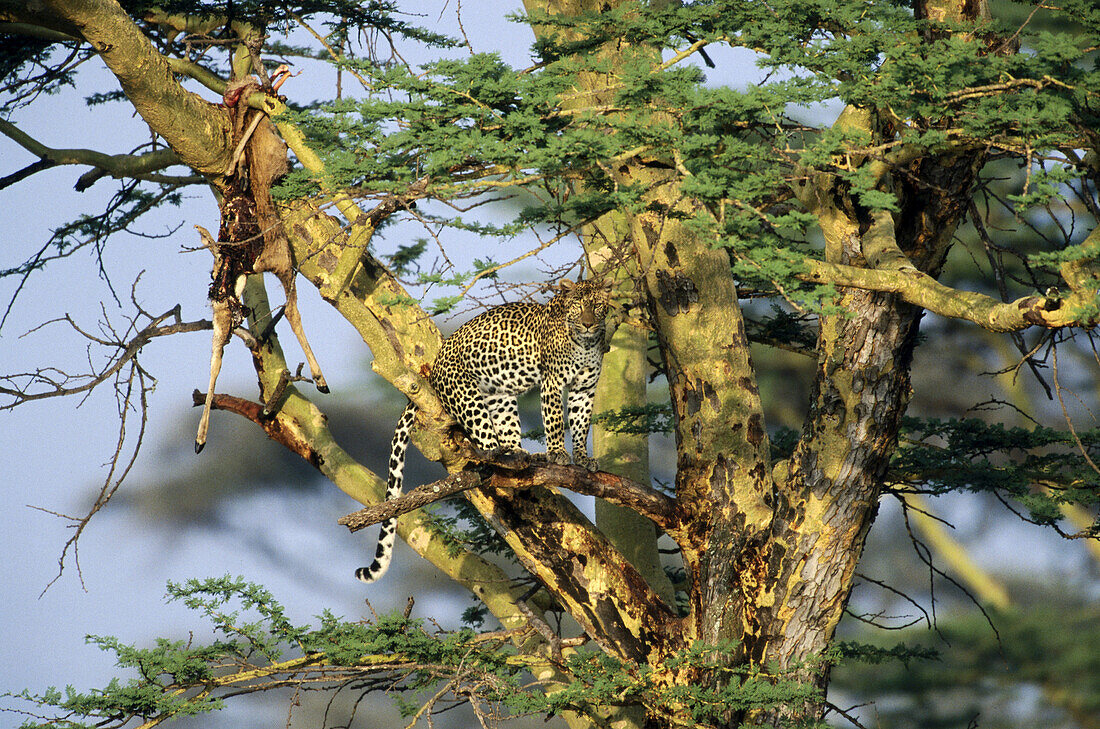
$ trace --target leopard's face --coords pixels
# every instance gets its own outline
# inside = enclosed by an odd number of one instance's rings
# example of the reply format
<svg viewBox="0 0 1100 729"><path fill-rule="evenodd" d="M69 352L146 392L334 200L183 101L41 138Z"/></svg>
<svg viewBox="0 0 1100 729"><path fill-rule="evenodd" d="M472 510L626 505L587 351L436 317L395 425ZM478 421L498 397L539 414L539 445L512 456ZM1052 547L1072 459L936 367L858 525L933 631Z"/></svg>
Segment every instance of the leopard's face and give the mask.
<svg viewBox="0 0 1100 729"><path fill-rule="evenodd" d="M596 280L579 281L571 290L566 319L572 340L579 342L591 342L603 338L605 327L605 320L608 312L610 299L610 285Z"/></svg>

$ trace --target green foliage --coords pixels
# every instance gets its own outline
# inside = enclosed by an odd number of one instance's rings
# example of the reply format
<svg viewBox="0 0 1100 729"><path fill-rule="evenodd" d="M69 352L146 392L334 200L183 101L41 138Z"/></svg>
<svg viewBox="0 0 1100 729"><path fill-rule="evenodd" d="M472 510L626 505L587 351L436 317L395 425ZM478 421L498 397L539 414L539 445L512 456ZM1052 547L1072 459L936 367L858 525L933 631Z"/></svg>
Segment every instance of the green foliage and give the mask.
<svg viewBox="0 0 1100 729"><path fill-rule="evenodd" d="M402 276L409 272L410 267L425 253L429 241L425 238L418 238L413 244L407 245L400 245L396 252L388 256L389 265L391 270L395 276Z"/></svg>
<svg viewBox="0 0 1100 729"><path fill-rule="evenodd" d="M458 556L465 549L481 554L501 555L514 561L514 554L503 539L488 523L478 510L464 498L453 498L437 504L423 512L426 528L445 545L451 557Z"/></svg>
<svg viewBox="0 0 1100 729"><path fill-rule="evenodd" d="M904 643L886 647L855 641L837 641L829 650L827 655L836 663L851 661L875 665L896 661L900 662L907 670L914 661L937 660L940 656L940 652L934 648L923 646L909 646Z"/></svg>
<svg viewBox="0 0 1100 729"><path fill-rule="evenodd" d="M4 87L0 99L0 116L5 117L15 110L31 103L39 93L56 93L65 87L73 85L75 72L79 64L94 55L90 49L79 50L76 42L60 43L16 34L10 35L0 33L0 83Z"/></svg>
<svg viewBox="0 0 1100 729"><path fill-rule="evenodd" d="M1055 266L1065 262L1074 261L1081 261L1086 262L1099 260L1100 254L1096 247L1087 247L1080 244L1068 246L1057 251L1032 254L1028 259L1032 264L1040 266Z"/></svg>
<svg viewBox="0 0 1100 729"><path fill-rule="evenodd" d="M1067 164L1061 164L1048 168L1042 168L1031 171L1028 177L1027 184L1019 194L1009 194L1007 198L1022 208L1048 205L1065 197L1066 189L1066 184L1078 180L1086 175L1086 170L1077 168Z"/></svg>
<svg viewBox="0 0 1100 729"><path fill-rule="evenodd" d="M596 413L593 417L593 422L601 425L610 432L616 433L637 434L664 432L671 432L674 426L673 413L669 404L650 403L643 406L630 406L615 410Z"/></svg>
<svg viewBox="0 0 1100 729"><path fill-rule="evenodd" d="M411 181L424 182L426 196L450 201L507 197L522 188L526 204L509 225L420 212L433 222L498 238L538 224L576 228L611 210L640 211L653 191L645 184L612 179L610 161L640 160L669 172L665 178L703 206L690 223L694 233L729 251L741 289L785 297L808 311L831 313L832 289L798 282L802 258L819 256L813 217L791 191L814 174L829 174L854 203L872 209L895 209L897 200L859 158L904 152L907 159L941 154L949 144L980 145L1037 158L1051 150L1079 147L1078 128L1095 128L1100 78L1088 50L1096 46L1095 9L1079 0L1047 15L1074 21L1077 32L1051 32L1053 26L980 28L918 20L904 4L835 0L782 0L762 5L724 0L689 3L626 3L601 12L570 17L534 13L511 18L552 31L536 43L537 66L514 69L493 53L439 59L413 69L395 61L343 54L334 63L363 77L371 91L364 99L346 98L292 113L288 118L304 129L327 163L324 181L298 169L277 190L284 197L316 194L322 182L328 189L355 189L367 196L406 192ZM271 3L174 1L166 3L129 2L125 8L251 20L279 33L297 18L323 21L339 39L369 28L434 49L462 45L409 23L395 2L327 0L296 5L293 12ZM662 49L679 51L696 42L752 49L770 78L741 88L716 86L694 64L660 62ZM886 127L873 133L831 127L818 110L836 102L888 111ZM1008 197L1022 210L1044 206L1064 193L1063 180L1082 174L1068 162L1062 171L1037 172L1029 188ZM12 77L29 76L31 66L47 67L50 54L65 47L36 41L4 46L0 69ZM581 72L606 76L608 90L593 108L574 108L574 81ZM986 43L970 41L968 33L996 42L1019 41L1027 52L993 54ZM612 41L622 50L614 65L595 48ZM449 311L455 302L444 297L431 306L437 312ZM68 83L68 69L57 67L53 86ZM49 256L23 264L40 267ZM93 93L95 101L116 97Z"/></svg>
<svg viewBox="0 0 1100 729"><path fill-rule="evenodd" d="M1052 593L1031 584L1019 593L1029 595L1027 611L997 613L995 633L979 615L939 615L935 632L908 630L905 638L914 644L911 650L927 652L926 660L862 664L848 660L833 672L833 686L856 696L872 694L877 698L876 713L879 725L887 729L901 729L911 727L964 726L980 713L982 725L1008 728L1036 726L1036 716L1029 711L1019 712L1022 698L1039 693L1044 701L1060 710L1042 717L1043 726L1089 726L1100 713L1100 636L1097 609L1093 601L1062 588ZM949 649L935 650L937 644Z"/></svg>
<svg viewBox="0 0 1100 729"><path fill-rule="evenodd" d="M1090 508L1100 503L1100 476L1085 455L1095 463L1100 459L1100 429L1072 432L1037 426L1031 428L1011 427L976 419L925 420L908 417L903 419L899 447L891 461L890 476L897 484L907 484L923 492L938 494L954 491L989 491L1010 499L1026 508L1032 521L1043 524L1053 524L1063 517L1059 505L1075 504ZM597 413L593 419L611 432L639 434L671 431L674 425L670 404L651 403L647 405ZM780 459L791 456L801 434L791 428L779 428L770 437L773 458Z"/></svg>
<svg viewBox="0 0 1100 729"><path fill-rule="evenodd" d="M449 200L501 196L521 187L537 198L516 215L515 225L581 226L610 210L639 211L653 191L643 184L613 179L609 160L651 160L666 168L680 191L703 205L688 226L695 234L731 251L733 271L742 289L785 296L806 310L830 313L833 289L800 283L801 259L822 255L814 242L814 218L789 191L813 173L830 174L858 206L895 211L898 202L867 165L851 165L854 156L883 145L910 158L940 154L950 144L975 144L1041 151L1074 144L1077 125L1091 123L1100 77L1082 64L1094 35L1022 31L1014 36L1027 46L1027 53L998 54L964 36L973 26L917 20L903 5L842 0L785 0L765 5L715 0L688 4L626 4L573 18L537 13L513 17L553 31L536 43L539 65L515 70L491 53L439 60L414 69L390 65L358 65L375 93L360 102L341 101L300 120L317 142L327 145L327 183L381 194L403 190L416 179L426 185L427 195ZM754 49L775 78L743 89L713 86L694 65L658 62L657 49L678 49L698 40ZM865 130L804 123L808 111L836 101L890 111L892 128L870 136ZM1010 198L1021 210L1045 205L1065 192L1063 182L1082 173L1069 165L1034 175L1029 189ZM591 108L573 109L568 102L578 73L601 74L609 79L606 97ZM490 236L500 232L455 216L435 221ZM629 38L613 69L595 47ZM997 28L1007 38L1019 28Z"/></svg>
<svg viewBox="0 0 1100 729"><path fill-rule="evenodd" d="M797 678L807 666L788 671L763 670L736 665L731 660L737 645L695 645L653 666L631 664L594 650L569 650L559 669L563 679L550 685L531 680L525 669L541 659L518 655L503 633L478 634L469 629L428 632L423 621L395 615L382 616L371 622L350 622L325 612L316 627L292 625L282 607L265 588L229 576L168 585L168 597L202 613L221 637L204 647L181 641L157 640L152 648L139 649L112 638L89 638L100 649L113 652L121 669L133 669L139 677L125 681L114 679L105 688L86 692L50 688L42 694L4 694L7 699L31 704L41 718L25 722L23 727L123 727L133 718L158 721L219 710L225 696L307 684L370 689L372 680L382 680L408 715L446 683L455 696L494 703L514 714L536 713L551 717L565 710L589 714L611 704L639 704L658 714L688 714L699 723L719 720L735 709L771 708L813 700L819 690ZM711 676L712 682L668 680L673 675Z"/></svg>
<svg viewBox="0 0 1100 729"><path fill-rule="evenodd" d="M1011 498L1026 507L1035 522L1050 524L1060 518L1059 504L1072 503L1090 507L1096 505L1100 491L1100 476L1079 450L1078 440L1094 463L1100 455L1100 429L1071 433L1038 426L1031 428L1009 427L976 419L926 420L907 418L903 422L904 436L890 468L896 479L936 494L955 490L988 491Z"/></svg>
<svg viewBox="0 0 1100 729"><path fill-rule="evenodd" d="M165 13L222 19L226 22L250 22L258 26L269 25L281 30L288 30L296 19L321 19L331 26L340 25L354 27L373 28L402 37L413 39L433 47L449 47L455 45L454 41L444 36L427 31L402 19L398 3L391 0L369 0L365 3L354 0L309 0L290 6L256 0L125 0L121 4L132 17L140 17L148 11L160 11Z"/></svg>

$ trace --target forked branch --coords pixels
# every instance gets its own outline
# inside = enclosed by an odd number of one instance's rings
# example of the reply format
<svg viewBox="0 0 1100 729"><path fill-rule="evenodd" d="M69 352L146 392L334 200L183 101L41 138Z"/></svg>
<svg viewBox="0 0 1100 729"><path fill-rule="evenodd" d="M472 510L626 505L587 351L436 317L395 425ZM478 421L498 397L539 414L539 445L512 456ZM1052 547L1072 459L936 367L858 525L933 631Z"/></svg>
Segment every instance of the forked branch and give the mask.
<svg viewBox="0 0 1100 729"><path fill-rule="evenodd" d="M149 323L129 339L98 337L85 331L68 316L53 321L65 321L75 330L93 343L115 350L104 367L88 374L73 375L52 370L39 370L33 373L14 373L0 376L0 382L12 383L10 387L0 385L0 394L11 399L0 404L0 412L31 401L86 393L118 374L127 363L136 358L142 348L155 338L180 333L212 329L212 324L208 319L184 323L180 317L180 306L177 306L155 318L151 318ZM168 319L175 319L174 323L164 324Z"/></svg>

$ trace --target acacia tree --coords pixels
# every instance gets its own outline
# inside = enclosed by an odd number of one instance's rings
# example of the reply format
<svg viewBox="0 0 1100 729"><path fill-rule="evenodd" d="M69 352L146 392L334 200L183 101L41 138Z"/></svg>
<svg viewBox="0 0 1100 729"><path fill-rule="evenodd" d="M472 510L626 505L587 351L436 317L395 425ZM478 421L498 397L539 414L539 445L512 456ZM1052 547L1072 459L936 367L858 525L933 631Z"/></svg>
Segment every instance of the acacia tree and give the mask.
<svg viewBox="0 0 1100 729"><path fill-rule="evenodd" d="M1039 5L999 19L985 0L658 3L528 0L522 20L534 31L533 64L513 70L494 55L448 53L452 41L417 30L387 4L116 3L111 0L1 2L10 107L70 78L74 63L94 55L118 78L121 94L156 134L152 147L125 157L47 148L7 121L0 129L42 160L4 179L7 185L56 163L92 166L84 184L108 174L125 180L120 204L100 217L96 235L109 235L186 183L205 185L221 205L221 255L286 243L300 275L359 332L373 355L373 370L419 406L415 445L452 475L410 497L348 517L354 529L401 512L399 533L412 548L479 599L505 632L434 640L404 621L356 627L328 618L315 630L291 626L261 590L223 581L174 588L239 641L123 654L145 677L132 694L38 699L122 725L134 715L156 720L214 705L219 693L320 680L365 691L399 679L416 686L437 681L474 702L498 701L518 711L562 712L577 726L610 721L651 726L813 722L823 712L831 645L883 490L989 489L1026 506L1033 519L1054 523L1059 502L1094 502L1096 433L1013 430L975 422L903 422L919 325L925 310L1012 338L1025 364L1096 325L1100 284L1097 128L1100 79L1094 67L1100 11L1084 0L1069 0L1042 12L1076 24L1054 33L1040 26ZM601 472L527 462L494 463L468 445L422 377L441 341L430 315L456 302L418 303L399 281L423 245L386 250L376 231L399 218L421 219L445 242L448 228L506 237L530 228L542 236L536 248L514 251L513 264L549 248L616 284L619 307L596 408L605 415L594 439ZM264 321L270 309L256 276L241 295L262 392L258 402L216 394L213 407L245 416L365 505L381 501L385 481L349 457L326 428L322 402L305 398ZM361 93L310 108L289 108L268 76L273 58L305 53L272 38L305 29ZM817 363L800 430L768 428L750 350L751 342L798 351ZM460 491L471 520L491 526L497 547L523 568L520 580L417 507ZM668 491L650 486L646 433L665 425L676 437L675 481ZM441 59L418 69L355 44L360 35L439 47ZM982 293L938 281L952 249L964 246L986 260ZM188 328L214 327L216 350L227 328L215 323L150 320L99 379L106 380L154 337ZM506 265L478 259L469 271L440 270L465 292L496 282ZM63 391L41 373L5 386L12 405ZM488 201L522 193L523 211L507 225L476 215ZM267 627L242 626L220 612L231 595L262 612ZM655 545L662 533L675 542L684 578L670 582ZM561 489L599 496L595 525L562 495ZM746 57L768 73L760 84L736 83ZM577 625L572 633L550 629L548 610L563 610ZM667 396L647 404L647 377L667 384ZM41 254L8 274L32 275L50 256ZM193 80L222 97L216 104L180 83ZM536 677L537 692L517 689L518 670ZM215 309L236 294L214 281ZM276 642L290 643L301 655L278 659ZM190 171L173 179L162 171L177 164ZM287 154L297 163L278 183Z"/></svg>

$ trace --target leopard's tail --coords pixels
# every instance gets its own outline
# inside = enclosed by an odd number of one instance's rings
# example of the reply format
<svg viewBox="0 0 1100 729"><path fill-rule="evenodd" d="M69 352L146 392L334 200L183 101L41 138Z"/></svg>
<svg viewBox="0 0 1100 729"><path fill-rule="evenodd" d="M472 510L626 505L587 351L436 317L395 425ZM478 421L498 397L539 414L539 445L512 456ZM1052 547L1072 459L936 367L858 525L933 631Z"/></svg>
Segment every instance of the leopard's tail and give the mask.
<svg viewBox="0 0 1100 729"><path fill-rule="evenodd" d="M403 474L410 435L416 412L416 406L410 402L403 412L394 432L388 465L388 474L386 500L392 500L401 495L403 486ZM397 519L391 518L384 521L381 525L375 557L371 565L357 569L355 574L358 579L366 583L373 583L383 576L391 562L396 539Z"/></svg>

